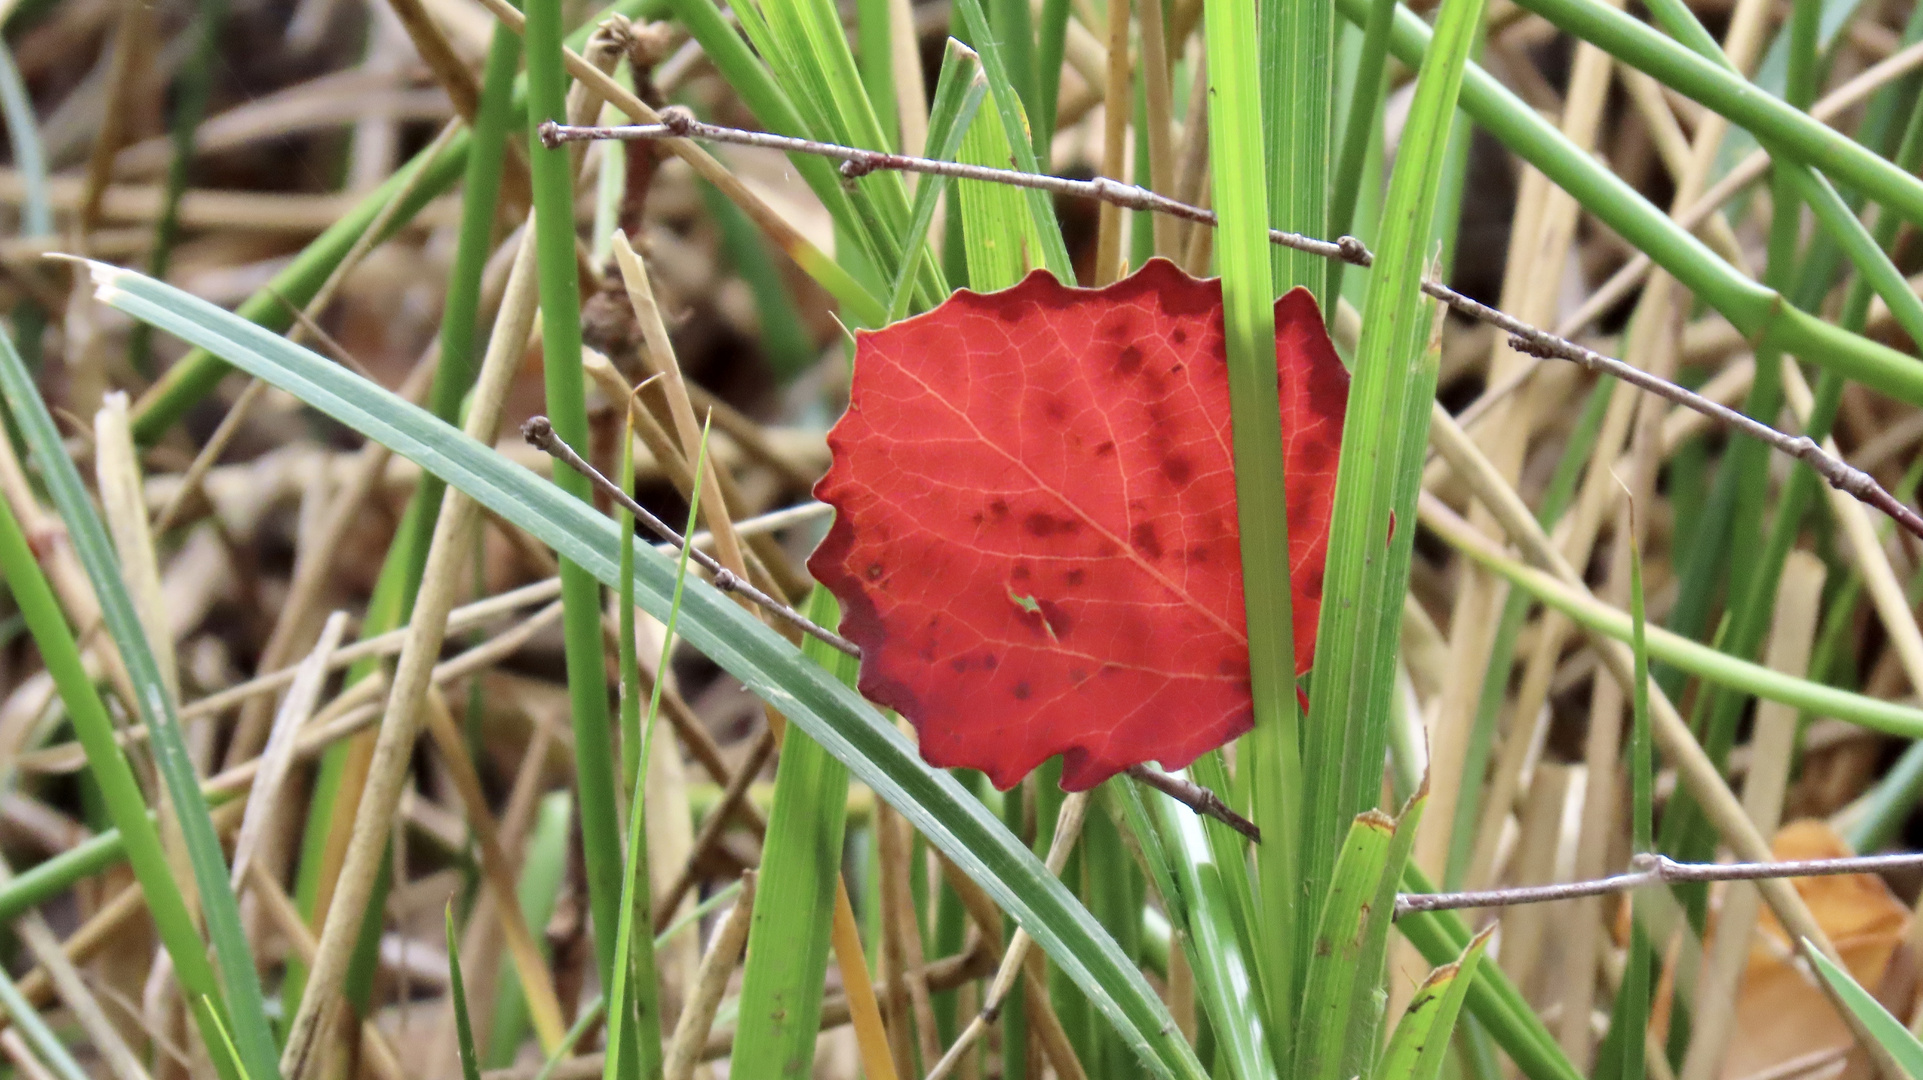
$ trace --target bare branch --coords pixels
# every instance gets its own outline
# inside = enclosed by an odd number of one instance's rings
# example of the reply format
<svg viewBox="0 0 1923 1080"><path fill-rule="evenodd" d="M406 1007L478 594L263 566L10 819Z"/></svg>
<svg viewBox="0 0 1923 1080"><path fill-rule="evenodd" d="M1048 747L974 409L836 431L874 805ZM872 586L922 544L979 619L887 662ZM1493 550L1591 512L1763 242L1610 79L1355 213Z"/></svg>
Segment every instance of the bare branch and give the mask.
<svg viewBox="0 0 1923 1080"><path fill-rule="evenodd" d="M1791 861L1714 864L1679 863L1661 854L1640 854L1632 858L1629 872L1595 880L1439 894L1399 894L1395 902L1394 917L1415 913L1549 902L1624 892L1659 883L1704 882L1790 878L1878 872L1923 866L1923 853L1910 853Z"/></svg>

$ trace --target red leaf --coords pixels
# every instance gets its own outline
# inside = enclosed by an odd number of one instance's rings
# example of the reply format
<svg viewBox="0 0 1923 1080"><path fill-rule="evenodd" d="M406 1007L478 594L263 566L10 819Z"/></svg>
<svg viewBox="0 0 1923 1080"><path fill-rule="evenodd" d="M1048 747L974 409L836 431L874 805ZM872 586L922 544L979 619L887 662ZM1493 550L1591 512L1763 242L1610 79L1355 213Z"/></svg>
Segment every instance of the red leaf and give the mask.
<svg viewBox="0 0 1923 1080"><path fill-rule="evenodd" d="M985 295L962 291L924 315L859 336L850 407L828 437L834 461L815 494L838 509L835 522L808 566L844 605L843 633L863 649L859 688L916 724L924 758L936 766L978 768L1005 790L1050 756L1064 753L1063 788L1081 791L1141 761L1180 767L1249 729L1252 718L1220 283L1194 279L1162 259L1104 290L1068 289L1040 270L1009 290ZM1311 293L1297 288L1276 304L1277 359L1286 450L1296 660L1305 671L1313 653L1348 376L1336 356Z"/></svg>

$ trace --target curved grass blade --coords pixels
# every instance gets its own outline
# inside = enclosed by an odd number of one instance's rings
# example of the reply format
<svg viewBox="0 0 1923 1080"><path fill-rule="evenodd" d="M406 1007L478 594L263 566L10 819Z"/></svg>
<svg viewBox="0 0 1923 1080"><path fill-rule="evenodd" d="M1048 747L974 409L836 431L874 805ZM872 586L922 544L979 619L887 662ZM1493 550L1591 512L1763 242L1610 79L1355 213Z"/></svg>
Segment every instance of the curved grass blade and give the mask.
<svg viewBox="0 0 1923 1080"><path fill-rule="evenodd" d="M953 777L931 768L875 708L726 595L698 580L690 583L681 608L685 639L794 722L900 812L1032 935L1153 1073L1163 1077L1200 1080L1206 1075L1153 988L1081 905L1001 823ZM535 474L383 389L222 309L131 271L91 262L99 300L211 351L435 473L608 584L618 584L618 538L612 521ZM674 579L673 563L650 547L638 551L633 601L659 619L667 617Z"/></svg>
<svg viewBox="0 0 1923 1080"><path fill-rule="evenodd" d="M1375 1080L1437 1080L1455 1023L1475 975L1482 954L1494 930L1493 926L1476 936L1458 961L1437 969L1422 983L1386 1048L1380 1067L1372 1074Z"/></svg>
<svg viewBox="0 0 1923 1080"><path fill-rule="evenodd" d="M60 515L101 606L103 619L121 655L140 700L133 703L149 731L156 765L180 825L225 997L210 984L197 986L187 981L190 973L206 969L206 953L190 923L168 937L169 952L190 991L224 1004L242 1060L253 1077L276 1077L278 1057L252 952L242 927L225 860L169 693L123 578L112 544L34 382L9 339L0 334L0 390ZM100 734L108 744L88 756L98 770L124 772L127 785L134 781L112 738L110 726ZM179 893L168 875L140 875L151 903L157 892ZM147 826L143 807L137 822L127 810L115 815L124 835Z"/></svg>
<svg viewBox="0 0 1923 1080"><path fill-rule="evenodd" d="M1468 989L1467 1006L1519 1068L1531 1080L1584 1080L1584 1074L1576 1068L1517 988L1497 966L1479 967ZM1395 922L1398 930L1431 963L1442 964L1450 962L1469 946L1473 936L1456 912L1408 914ZM1413 863L1405 865L1401 885L1404 891L1416 893L1433 892L1433 886Z"/></svg>
<svg viewBox="0 0 1923 1080"><path fill-rule="evenodd" d="M1923 1044L1847 972L1805 941L1801 950L1816 968L1835 995L1849 1009L1880 1045L1911 1078L1923 1078Z"/></svg>

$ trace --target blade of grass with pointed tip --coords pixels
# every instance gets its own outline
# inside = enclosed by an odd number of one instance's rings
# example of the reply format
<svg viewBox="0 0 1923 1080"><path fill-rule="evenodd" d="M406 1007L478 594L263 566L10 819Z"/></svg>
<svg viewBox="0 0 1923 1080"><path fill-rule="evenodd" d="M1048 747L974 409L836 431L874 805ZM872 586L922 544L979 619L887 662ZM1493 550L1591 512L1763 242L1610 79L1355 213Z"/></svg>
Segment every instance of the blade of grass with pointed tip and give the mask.
<svg viewBox="0 0 1923 1080"><path fill-rule="evenodd" d="M971 130L987 88L976 52L952 37L946 43L943 62L930 112L927 145L927 155L939 160L956 160L966 133ZM918 185L905 238L912 251L922 251L942 192L947 188L946 178L927 174ZM888 321L898 321L907 316L913 298L910 271L918 259L904 260L895 277L890 295Z"/></svg>
<svg viewBox="0 0 1923 1080"><path fill-rule="evenodd" d="M204 985L182 984L215 1000L227 1013L249 1074L274 1077L278 1060L251 948L243 931L221 844L212 823L175 709L122 576L109 538L32 378L9 340L0 334L0 389L99 600L105 625L121 655L140 700L132 703L149 732L156 767L171 800L189 859L224 995L207 980ZM178 929L166 943L180 970L205 970L205 952L197 933ZM115 818L124 835L145 825L144 810L137 824L125 808ZM116 747L111 755L118 765L90 754L90 761L111 773L127 769ZM143 890L175 891L172 885L142 874Z"/></svg>
<svg viewBox="0 0 1923 1080"><path fill-rule="evenodd" d="M1584 1075L1568 1059L1558 1042L1499 966L1480 965L1468 989L1467 1006L1521 1071L1532 1080L1583 1080ZM1471 933L1456 911L1407 914L1396 920L1397 930L1432 964L1447 964L1459 956L1473 942ZM1430 893L1435 889L1412 862L1405 864L1401 886L1406 893Z"/></svg>
<svg viewBox="0 0 1923 1080"><path fill-rule="evenodd" d="M1397 155L1384 214L1384 232L1370 279L1344 430L1332 523L1311 701L1304 755L1303 887L1312 896L1326 888L1341 825L1379 798L1402 607L1416 528L1414 520L1439 361L1436 311L1417 289L1433 255L1433 218L1446 162L1451 126L1470 50L1479 37L1483 0L1443 0L1433 46L1426 53Z"/></svg>
<svg viewBox="0 0 1923 1080"><path fill-rule="evenodd" d="M1436 1080L1440 1073L1457 1017L1475 976L1483 952L1494 931L1493 926L1476 936L1458 960L1434 971L1420 987L1388 1043L1375 1076L1381 1080Z"/></svg>
<svg viewBox="0 0 1923 1080"><path fill-rule="evenodd" d="M887 719L842 682L714 587L698 580L689 583L682 607L683 638L790 719L898 811L1027 930L1156 1076L1198 1080L1206 1075L1153 988L1037 858L953 778L926 765ZM618 539L612 521L552 484L380 387L213 305L131 271L91 262L98 299L195 345L216 349L225 358L439 476L609 585L618 581ZM638 549L634 601L659 619L667 616L674 575L672 562L651 548Z"/></svg>
<svg viewBox="0 0 1923 1080"><path fill-rule="evenodd" d="M208 998L202 996L194 999L193 1008L200 1028L214 1033L207 1048L219 1080L248 1080L249 1075L220 1013Z"/></svg>
<svg viewBox="0 0 1923 1080"><path fill-rule="evenodd" d="M1348 1034L1342 1046L1339 1074L1345 1078L1368 1075L1381 1044L1381 1029L1388 1002L1384 985L1390 930L1394 922L1394 901L1404 872L1410 860L1428 796L1426 777L1395 818L1395 831L1377 887L1367 913L1363 947L1357 963L1362 976L1353 983L1348 1018Z"/></svg>
<svg viewBox="0 0 1923 1080"><path fill-rule="evenodd" d="M1630 539L1630 610L1635 679L1628 761L1631 786L1631 851L1638 854L1655 851L1653 828L1653 754L1649 726L1648 659L1641 545ZM1606 1037L1597 1052L1596 1076L1625 1080L1643 1080L1646 1065L1643 1052L1651 1003L1651 944L1643 919L1630 918L1631 937L1625 957L1623 975ZM1623 894L1624 905L1635 904L1634 891Z"/></svg>
<svg viewBox="0 0 1923 1080"><path fill-rule="evenodd" d="M1804 940L1802 951L1834 993L1903 1070L1912 1078L1923 1077L1923 1044L1848 973Z"/></svg>

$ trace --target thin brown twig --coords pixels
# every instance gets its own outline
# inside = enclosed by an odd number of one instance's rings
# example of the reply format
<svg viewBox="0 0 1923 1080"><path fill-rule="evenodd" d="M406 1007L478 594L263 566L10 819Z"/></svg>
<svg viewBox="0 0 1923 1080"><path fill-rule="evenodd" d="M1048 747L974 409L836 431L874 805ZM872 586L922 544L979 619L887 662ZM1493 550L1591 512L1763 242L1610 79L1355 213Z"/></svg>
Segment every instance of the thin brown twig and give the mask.
<svg viewBox="0 0 1923 1080"><path fill-rule="evenodd" d="M680 547L684 542L679 532L635 501L632 496L595 468L554 432L549 419L538 414L523 425L522 434L529 443L584 475L599 492L616 502L668 543ZM714 587L724 592L732 592L752 602L784 622L849 656L861 658L860 648L759 589L695 546L689 549L690 558L712 574ZM1260 842L1259 830L1208 789L1140 764L1127 768L1127 774L1182 803L1198 814L1218 819L1256 842Z"/></svg>
<svg viewBox="0 0 1923 1080"><path fill-rule="evenodd" d="M1923 866L1923 851L1892 854L1774 862L1710 864L1680 863L1660 854L1640 854L1632 858L1630 871L1594 880L1434 894L1398 894L1393 912L1396 918L1415 913L1540 903L1625 892L1653 884L1692 882L1740 881L1872 873Z"/></svg>
<svg viewBox="0 0 1923 1080"><path fill-rule="evenodd" d="M538 134L550 146L581 140L693 138L841 159L840 174L851 180L877 170L906 171L1037 189L1058 195L1091 198L1128 209L1168 215L1213 228L1218 220L1213 212L1107 177L1078 180L876 151L702 123L682 108L663 110L660 124L601 127L543 124ZM1509 333L1514 349L1538 357L1562 359L1617 378L1758 439L1778 451L1805 462L1834 487L1885 513L1913 535L1923 539L1923 518L1895 498L1870 475L1825 452L1815 440L1786 433L1622 361L1607 356L1472 299L1438 281L1424 279L1421 291L1458 313ZM1271 243L1363 267L1371 265L1374 257L1360 241L1347 235L1331 241L1271 229Z"/></svg>

